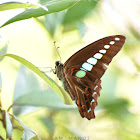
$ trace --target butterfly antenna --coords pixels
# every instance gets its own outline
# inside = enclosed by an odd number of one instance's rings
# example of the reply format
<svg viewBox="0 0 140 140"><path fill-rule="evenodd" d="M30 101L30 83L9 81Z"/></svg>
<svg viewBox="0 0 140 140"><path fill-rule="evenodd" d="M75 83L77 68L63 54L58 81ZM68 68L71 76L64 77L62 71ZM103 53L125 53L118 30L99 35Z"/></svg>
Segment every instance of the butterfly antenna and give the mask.
<svg viewBox="0 0 140 140"><path fill-rule="evenodd" d="M61 57L58 49L60 48L58 47L56 47L56 42L54 40L54 45L57 53L60 59L60 63L61 61Z"/></svg>

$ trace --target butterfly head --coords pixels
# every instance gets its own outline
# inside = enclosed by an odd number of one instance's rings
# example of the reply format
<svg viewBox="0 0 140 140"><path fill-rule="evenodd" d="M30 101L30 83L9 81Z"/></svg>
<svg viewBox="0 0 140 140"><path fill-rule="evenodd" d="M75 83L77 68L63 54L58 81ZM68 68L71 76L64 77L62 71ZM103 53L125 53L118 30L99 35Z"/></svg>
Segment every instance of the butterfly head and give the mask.
<svg viewBox="0 0 140 140"><path fill-rule="evenodd" d="M61 62L60 61L56 61L55 63L55 67L59 67L60 64L61 66Z"/></svg>
<svg viewBox="0 0 140 140"><path fill-rule="evenodd" d="M55 72L54 73L58 75L56 76L60 79L58 80L61 80L61 77L63 69L63 65L60 61L56 61L55 64Z"/></svg>

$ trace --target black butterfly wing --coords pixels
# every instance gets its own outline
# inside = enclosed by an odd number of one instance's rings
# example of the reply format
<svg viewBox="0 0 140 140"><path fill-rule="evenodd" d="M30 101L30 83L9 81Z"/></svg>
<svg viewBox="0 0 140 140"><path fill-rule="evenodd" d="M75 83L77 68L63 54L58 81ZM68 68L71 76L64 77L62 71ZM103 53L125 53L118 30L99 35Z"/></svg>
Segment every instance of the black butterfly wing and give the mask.
<svg viewBox="0 0 140 140"><path fill-rule="evenodd" d="M125 37L121 35L114 35L116 36L112 36L106 37L95 42L85 47L73 55L64 63L63 70L64 76L70 87L69 94L70 94L72 98L76 103L78 107L80 113L82 117L86 117L87 119L91 119L95 117L94 112L94 110L97 105L97 99L100 95L101 86L101 82L100 78L102 77L104 73L107 68L106 66L110 63L113 57L119 52L123 45L125 41Z"/></svg>

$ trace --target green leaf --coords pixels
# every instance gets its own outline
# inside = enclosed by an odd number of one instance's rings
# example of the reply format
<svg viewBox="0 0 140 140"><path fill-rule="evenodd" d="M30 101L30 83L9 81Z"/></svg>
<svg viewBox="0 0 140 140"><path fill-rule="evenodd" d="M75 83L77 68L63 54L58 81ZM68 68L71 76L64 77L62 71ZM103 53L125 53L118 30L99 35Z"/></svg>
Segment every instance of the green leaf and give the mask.
<svg viewBox="0 0 140 140"><path fill-rule="evenodd" d="M94 0L89 1L87 0L82 0L79 2L74 6L69 9L66 14L64 20L64 24L72 24L78 21L78 22L82 19L96 7L98 1Z"/></svg>
<svg viewBox="0 0 140 140"><path fill-rule="evenodd" d="M54 90L45 84L46 85L42 86L33 72L28 69L22 65L22 66L18 72L18 73L15 85L14 94L13 104L14 104L13 108L14 112L15 115L19 115L27 113L34 111L39 107L37 106L42 106L56 110L61 109L69 109L74 107L71 105L69 106L64 104L63 100L62 100L58 94L54 92Z"/></svg>
<svg viewBox="0 0 140 140"><path fill-rule="evenodd" d="M6 139L6 133L3 123L4 113L1 108L0 106L0 140L2 140Z"/></svg>
<svg viewBox="0 0 140 140"><path fill-rule="evenodd" d="M18 130L22 131L22 135L23 134L21 139L24 140L30 140L32 138L36 138L33 140L40 140L40 139L37 135L36 133L26 126L23 122L13 115L12 116L12 120L14 120L13 123L14 127Z"/></svg>
<svg viewBox="0 0 140 140"><path fill-rule="evenodd" d="M28 93L27 93L22 96L18 97L14 102L15 105L19 105L38 106L54 107L57 108L66 108L69 106L66 106L63 102L60 97L53 92L46 91L42 92L44 91L33 91Z"/></svg>
<svg viewBox="0 0 140 140"><path fill-rule="evenodd" d="M35 132L34 132L20 121L18 118L13 115L10 114L5 110L0 107L0 120L2 123L0 123L0 138L3 137L5 139L6 139L4 135L5 133L3 130L6 129L6 133L7 138L12 138L14 140L21 139L22 136L22 140L29 140L33 138L35 140L40 140L40 139ZM6 125L6 128L2 127ZM1 126L1 125L3 122L3 126ZM18 133L15 133L16 132Z"/></svg>
<svg viewBox="0 0 140 140"><path fill-rule="evenodd" d="M81 37L84 37L85 34L87 29L86 26L83 22L78 22L77 25L77 27Z"/></svg>
<svg viewBox="0 0 140 140"><path fill-rule="evenodd" d="M0 27L2 27L14 22L22 20L27 19L34 17L37 17L52 13L61 11L67 9L77 3L80 0L53 0L46 2L44 0L44 5L42 6L44 6L49 10L47 11L43 9L45 8L29 9L23 12L12 18L5 23Z"/></svg>
<svg viewBox="0 0 140 140"><path fill-rule="evenodd" d="M25 3L18 1L12 2L8 1L10 2L6 2L0 3L0 11L10 10L11 9L24 8L37 8L40 6L32 4L27 2L23 2Z"/></svg>
<svg viewBox="0 0 140 140"><path fill-rule="evenodd" d="M139 31L135 29L137 28L134 28L130 23L129 28L129 30L134 37L139 40L140 36Z"/></svg>
<svg viewBox="0 0 140 140"><path fill-rule="evenodd" d="M24 133L21 139L22 140L29 140L33 138L35 140L42 140L37 136L38 135L29 128L25 125L19 120L20 124L22 125L24 129Z"/></svg>
<svg viewBox="0 0 140 140"><path fill-rule="evenodd" d="M72 105L73 103L70 97L60 86L56 84L56 82L49 77L43 73L36 67L32 64L23 58L20 57L16 55L10 54L7 54L0 56L0 58L7 56L12 58L18 61L23 64L27 67L33 71L45 81L57 94L61 97L65 104L69 104Z"/></svg>
<svg viewBox="0 0 140 140"><path fill-rule="evenodd" d="M43 17L37 18L37 20L41 25L42 23L42 27L43 25L45 29L47 29L49 34L50 34L53 38L56 32L57 34L57 28L58 30L60 26L61 26L66 12L64 11L59 12L50 14L49 14Z"/></svg>
<svg viewBox="0 0 140 140"><path fill-rule="evenodd" d="M108 115L109 115L117 120L122 120L122 121L127 119L128 116L128 119L131 115L132 117L132 115L131 111L130 113L128 108L129 104L129 101L125 99L117 98L109 102L104 102L105 113Z"/></svg>
<svg viewBox="0 0 140 140"><path fill-rule="evenodd" d="M5 112L6 127L6 138L11 138L12 137L13 127L13 126L10 119L9 113L6 111Z"/></svg>
<svg viewBox="0 0 140 140"><path fill-rule="evenodd" d="M40 140L40 139L34 131L33 131L29 128L19 119L13 115L11 115L13 122L14 127L18 130L22 131L22 136L21 140L31 140L33 138L35 140Z"/></svg>
<svg viewBox="0 0 140 140"><path fill-rule="evenodd" d="M54 120L50 117L45 118L47 117L43 118L40 118L41 121L46 128L47 126L47 129L51 135L55 132L55 127Z"/></svg>
<svg viewBox="0 0 140 140"><path fill-rule="evenodd" d="M5 136L3 135L6 131L6 136L5 134L6 138L7 139L12 137L13 130L13 126L11 121L10 116L8 112L5 110L1 108L3 107L0 107L0 120L3 125L3 128L0 129L1 131L0 132L0 136L3 136L1 135ZM1 130L4 130L5 128L5 132Z"/></svg>

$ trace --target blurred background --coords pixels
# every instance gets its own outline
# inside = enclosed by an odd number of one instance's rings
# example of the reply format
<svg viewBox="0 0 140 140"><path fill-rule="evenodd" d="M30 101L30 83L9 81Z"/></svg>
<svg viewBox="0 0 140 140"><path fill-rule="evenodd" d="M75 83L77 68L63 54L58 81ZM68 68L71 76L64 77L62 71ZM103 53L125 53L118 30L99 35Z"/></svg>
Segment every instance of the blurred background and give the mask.
<svg viewBox="0 0 140 140"><path fill-rule="evenodd" d="M117 140L139 140L140 138L140 88L140 9L140 0L88 0L83 0L72 7L66 10L37 18L33 18L13 23L0 29L0 34L6 41L8 40L8 46L7 53L15 54L24 58L35 65L37 67L43 67L41 68L49 67L54 68L55 64L55 61L60 60L58 55L54 46L54 41L56 41L56 46L59 47L59 50L63 63L74 53L83 47L101 38L112 35L121 34L126 36L126 42L122 50L114 58L102 78L102 89L98 103L99 104L95 111L96 117L95 119L89 121L81 117L77 109L72 106L63 105L62 107L57 107L55 96L59 98L56 92L50 102L54 102L54 106L48 106L40 107L39 105L33 106L14 106L13 108L14 114L18 116L25 124L37 133L42 140L60 139L69 140L69 139L76 140L79 138L87 140L106 140L110 139ZM21 97L25 95L32 94L32 100L34 100L34 93L36 92L41 96L42 91L45 91L51 94L53 90L49 88L45 82L30 70L16 61L10 58L4 58L0 65L1 76L2 80L2 93L3 107L8 108L19 96ZM9 11L0 12L0 24L2 25L8 18L17 14L17 10L11 10ZM60 85L62 84L48 68L45 73Z"/></svg>

